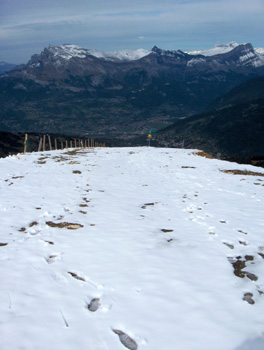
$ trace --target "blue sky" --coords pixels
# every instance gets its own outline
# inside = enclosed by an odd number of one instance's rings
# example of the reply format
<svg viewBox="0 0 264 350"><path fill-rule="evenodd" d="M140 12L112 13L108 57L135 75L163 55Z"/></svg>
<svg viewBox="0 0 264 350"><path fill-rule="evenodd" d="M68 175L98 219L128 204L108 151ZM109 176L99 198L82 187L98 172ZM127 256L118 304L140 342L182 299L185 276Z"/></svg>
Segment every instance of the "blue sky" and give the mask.
<svg viewBox="0 0 264 350"><path fill-rule="evenodd" d="M217 44L233 41L240 43L250 42L255 47L264 47L263 37L264 31L264 0L129 0L9 0L0 0L0 59L12 63L26 63L34 53L39 53L47 46L67 43L74 44L87 48L93 48L105 51L112 51L124 49L135 49L139 48L150 49L155 45L163 49L186 50L207 49Z"/></svg>

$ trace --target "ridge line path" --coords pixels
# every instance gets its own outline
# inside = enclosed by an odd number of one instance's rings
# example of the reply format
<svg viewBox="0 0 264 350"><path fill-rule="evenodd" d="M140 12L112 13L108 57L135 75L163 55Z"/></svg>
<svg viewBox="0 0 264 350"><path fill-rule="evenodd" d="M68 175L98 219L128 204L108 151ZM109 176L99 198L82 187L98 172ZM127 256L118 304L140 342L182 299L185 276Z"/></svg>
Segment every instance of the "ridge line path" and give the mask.
<svg viewBox="0 0 264 350"><path fill-rule="evenodd" d="M264 172L261 168L199 157L196 150L166 149L140 147L136 148L106 148L91 150L68 150L26 154L0 159L0 207L1 221L0 244L0 312L1 350L85 349L90 350L147 349L156 350L246 350L249 343L252 350L263 348L264 318L264 265L263 214ZM258 172L260 176L235 175L222 172L231 169Z"/></svg>

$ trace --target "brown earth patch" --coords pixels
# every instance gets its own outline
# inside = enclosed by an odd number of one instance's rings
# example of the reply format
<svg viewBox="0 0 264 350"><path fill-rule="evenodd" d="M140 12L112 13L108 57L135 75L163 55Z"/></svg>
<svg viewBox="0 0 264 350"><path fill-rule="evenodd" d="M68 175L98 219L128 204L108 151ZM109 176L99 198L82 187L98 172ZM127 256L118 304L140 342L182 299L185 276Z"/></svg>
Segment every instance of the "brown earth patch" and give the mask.
<svg viewBox="0 0 264 350"><path fill-rule="evenodd" d="M30 226L28 227L32 227L38 225L38 222L34 221L28 225Z"/></svg>
<svg viewBox="0 0 264 350"><path fill-rule="evenodd" d="M84 277L78 276L76 273L70 272L67 273L69 274L74 278L78 280L84 281L85 282L86 281Z"/></svg>
<svg viewBox="0 0 264 350"><path fill-rule="evenodd" d="M264 177L264 174L262 173L256 172L245 170L240 170L234 169L236 170L220 170L220 171L228 174L239 175L256 176L260 176Z"/></svg>
<svg viewBox="0 0 264 350"><path fill-rule="evenodd" d="M58 228L66 228L72 230L78 229L83 227L83 225L76 223L71 223L65 222L59 223L55 223L51 221L46 222L47 225L51 227Z"/></svg>
<svg viewBox="0 0 264 350"><path fill-rule="evenodd" d="M253 281L257 281L258 279L258 277L254 274L247 271L242 271L245 267L246 269L246 262L248 261L252 261L254 260L254 256L248 255L246 255L242 261L242 256L239 256L235 258L228 258L234 269L234 274L238 277L242 278L246 277Z"/></svg>

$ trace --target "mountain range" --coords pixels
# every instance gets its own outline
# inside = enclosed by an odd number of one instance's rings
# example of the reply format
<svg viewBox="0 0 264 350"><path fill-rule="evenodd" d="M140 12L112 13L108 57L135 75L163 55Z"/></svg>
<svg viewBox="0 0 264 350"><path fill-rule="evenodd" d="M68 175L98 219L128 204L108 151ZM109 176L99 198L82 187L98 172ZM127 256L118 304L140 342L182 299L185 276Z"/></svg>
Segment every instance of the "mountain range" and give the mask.
<svg viewBox="0 0 264 350"><path fill-rule="evenodd" d="M69 44L47 47L39 54L33 55L27 64L17 66L7 73L0 75L0 101L1 105L0 118L0 130L14 132L30 131L35 132L74 134L129 139L145 134L151 128L159 130L176 122L182 125L190 121L189 117L214 109L221 108L221 98L233 89L253 78L264 76L264 48L255 48L250 44L239 44L232 42L227 44L219 45L209 50L188 52L177 50L163 50L155 46L150 50L129 50L109 53L80 47ZM250 87L245 93L250 95ZM256 99L256 91L251 97Z"/></svg>
<svg viewBox="0 0 264 350"><path fill-rule="evenodd" d="M0 82L2 110L0 116L1 128L9 131L14 128L19 131L30 128L34 131L44 130L48 132L88 133L105 134L105 125L110 135L122 135L126 132L137 135L150 125L159 129L170 124L180 118L201 112L216 98L226 93L232 88L250 78L264 74L264 56L253 48L251 44L236 45L232 44L222 46L223 53L211 56L206 56L199 54L189 54L179 50L175 51L161 50L155 46L151 51L139 50L111 55L93 50L86 50L73 45L48 46L38 55L33 55L28 64L19 66L1 77Z"/></svg>

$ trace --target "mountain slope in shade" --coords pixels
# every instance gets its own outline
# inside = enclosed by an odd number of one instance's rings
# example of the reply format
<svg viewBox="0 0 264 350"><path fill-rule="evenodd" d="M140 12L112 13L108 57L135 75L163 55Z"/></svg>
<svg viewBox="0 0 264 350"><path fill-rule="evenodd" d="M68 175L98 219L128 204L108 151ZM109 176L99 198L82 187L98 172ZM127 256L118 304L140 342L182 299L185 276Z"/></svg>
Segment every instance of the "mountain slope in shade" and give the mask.
<svg viewBox="0 0 264 350"><path fill-rule="evenodd" d="M252 79L251 79L242 84L239 85L232 89L225 95L218 98L214 101L208 106L208 110L212 109L216 109L233 106L251 100L260 98L264 98L264 76Z"/></svg>
<svg viewBox="0 0 264 350"><path fill-rule="evenodd" d="M2 61L0 63L0 74L2 74L8 72L16 66L17 65L9 63Z"/></svg>
<svg viewBox="0 0 264 350"><path fill-rule="evenodd" d="M216 100L211 105L211 110L205 113L198 115L179 121L165 129L159 132L157 138L160 145L176 146L183 142L186 147L195 147L200 148L216 156L224 158L239 157L245 158L258 155L264 157L264 144L263 140L264 130L264 76L247 81L233 89L227 94Z"/></svg>

